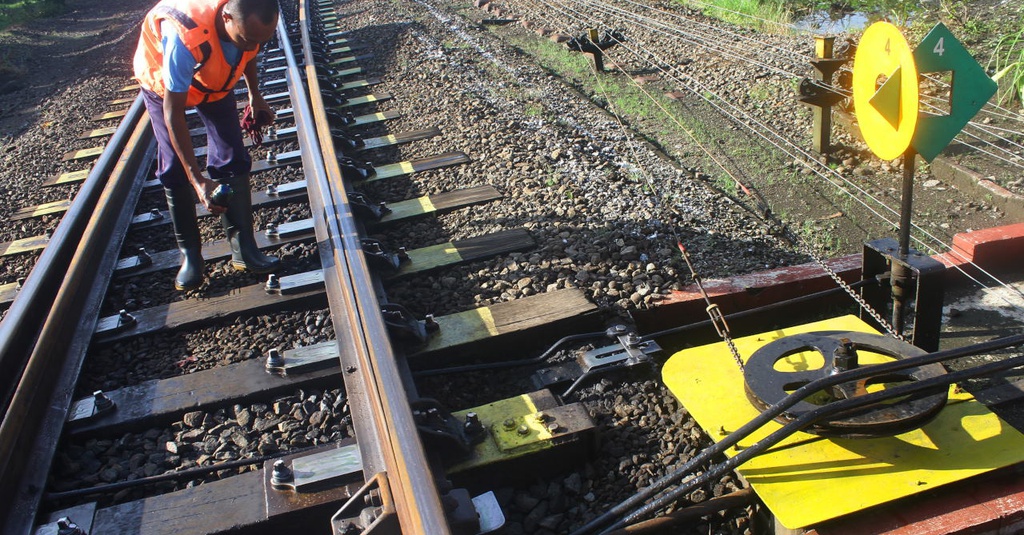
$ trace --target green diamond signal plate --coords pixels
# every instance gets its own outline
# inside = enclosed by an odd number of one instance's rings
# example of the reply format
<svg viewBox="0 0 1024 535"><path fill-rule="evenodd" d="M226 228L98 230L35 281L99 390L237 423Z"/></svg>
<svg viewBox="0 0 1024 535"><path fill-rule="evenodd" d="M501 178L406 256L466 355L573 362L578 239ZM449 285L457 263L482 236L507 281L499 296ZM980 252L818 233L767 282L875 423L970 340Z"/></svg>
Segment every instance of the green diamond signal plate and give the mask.
<svg viewBox="0 0 1024 535"><path fill-rule="evenodd" d="M920 74L952 71L952 78L949 115L921 115L912 142L913 147L925 159L930 162L943 150L984 105L996 91L997 85L964 47L943 24L939 23L928 33L914 51L913 56Z"/></svg>

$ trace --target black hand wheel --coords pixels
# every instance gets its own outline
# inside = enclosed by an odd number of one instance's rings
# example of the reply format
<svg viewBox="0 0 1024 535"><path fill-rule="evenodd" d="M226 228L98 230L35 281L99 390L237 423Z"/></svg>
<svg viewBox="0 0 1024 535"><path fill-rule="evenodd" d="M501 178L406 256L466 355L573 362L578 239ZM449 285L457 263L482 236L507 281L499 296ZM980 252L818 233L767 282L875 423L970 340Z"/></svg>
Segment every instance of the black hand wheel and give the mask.
<svg viewBox="0 0 1024 535"><path fill-rule="evenodd" d="M824 331L783 337L762 347L753 354L746 364L744 373L746 396L761 411L780 401L791 392L814 380L857 366L857 351L865 351L898 359L922 355L927 352L906 342L881 335L849 331ZM920 394L904 397L837 415L813 425L804 431L824 436L849 438L891 436L917 428L931 420L944 407L947 397L947 388L943 387ZM946 370L939 364L930 364L890 374L844 383L812 395L784 412L776 421L786 423L828 402L855 397L878 389L877 385L918 381L944 374ZM775 364L791 355L812 350L820 354L825 363L819 368L797 371L780 371Z"/></svg>

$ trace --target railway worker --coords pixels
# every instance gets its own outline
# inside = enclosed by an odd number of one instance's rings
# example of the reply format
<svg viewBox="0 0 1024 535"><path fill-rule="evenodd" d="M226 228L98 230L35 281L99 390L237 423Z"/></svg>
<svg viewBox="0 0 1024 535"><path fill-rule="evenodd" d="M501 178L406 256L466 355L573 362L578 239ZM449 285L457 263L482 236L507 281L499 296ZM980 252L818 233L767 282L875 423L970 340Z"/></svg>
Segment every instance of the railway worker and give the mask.
<svg viewBox="0 0 1024 535"><path fill-rule="evenodd" d="M204 265L195 206L196 197L211 213L219 214L232 252L232 264L235 269L264 273L275 270L280 264L279 258L263 255L255 242L249 177L251 159L244 145L233 89L243 75L253 116L258 117L261 111L274 115L258 89L256 56L261 45L271 39L276 29L279 8L277 0L162 0L145 17L134 61L134 74L139 81L158 145L157 177L164 186L176 238L183 260L175 279L175 289L186 291L200 287L204 280ZM186 107L195 107L207 131L208 147L206 167L210 178L204 176L196 158L185 116ZM219 184L227 184L234 192L216 205L212 196Z"/></svg>

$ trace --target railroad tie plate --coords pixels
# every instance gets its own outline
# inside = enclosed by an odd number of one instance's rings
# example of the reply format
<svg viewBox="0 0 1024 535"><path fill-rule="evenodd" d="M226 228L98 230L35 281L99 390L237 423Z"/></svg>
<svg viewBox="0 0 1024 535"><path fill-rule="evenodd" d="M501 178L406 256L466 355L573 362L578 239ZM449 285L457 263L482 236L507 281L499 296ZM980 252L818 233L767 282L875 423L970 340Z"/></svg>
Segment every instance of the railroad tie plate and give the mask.
<svg viewBox="0 0 1024 535"><path fill-rule="evenodd" d="M61 524L67 525L73 524L82 530L83 533L92 533L93 522L97 507L95 501L52 512L47 515L46 520L35 527L32 535L61 535Z"/></svg>
<svg viewBox="0 0 1024 535"><path fill-rule="evenodd" d="M581 402L561 406L549 390L540 390L466 410L454 412L453 416L468 426L477 426L483 437L468 457L457 461L446 469L449 474L460 473L521 458L572 444L579 446L596 428L585 406Z"/></svg>
<svg viewBox="0 0 1024 535"><path fill-rule="evenodd" d="M1013 464L1024 461L1024 435L1002 421L969 394L949 388L949 403L930 421L921 427L893 436L870 438L837 438L797 432L763 454L745 462L738 470L784 526L793 529L809 526ZM718 441L756 417L761 411L747 399L743 376L724 341L677 352L665 363L661 374L666 385L712 439ZM741 357L748 358L765 345L788 336L819 331L853 331L877 334L870 326L852 315L836 318L735 339L735 345ZM780 428L781 424L771 421L724 453L731 457ZM789 366L810 366L810 355L798 353L788 356ZM892 360L867 351L860 357L863 362Z"/></svg>
<svg viewBox="0 0 1024 535"><path fill-rule="evenodd" d="M299 293L324 286L324 275L322 270L314 270L312 271L286 276L279 279L280 285L280 293L284 295Z"/></svg>

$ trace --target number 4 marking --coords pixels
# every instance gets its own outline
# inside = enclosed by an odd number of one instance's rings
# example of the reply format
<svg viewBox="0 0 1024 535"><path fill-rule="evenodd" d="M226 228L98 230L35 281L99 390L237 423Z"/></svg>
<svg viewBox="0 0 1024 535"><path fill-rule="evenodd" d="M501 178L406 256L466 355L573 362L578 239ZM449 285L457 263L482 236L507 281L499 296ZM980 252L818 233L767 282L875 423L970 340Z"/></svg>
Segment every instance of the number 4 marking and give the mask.
<svg viewBox="0 0 1024 535"><path fill-rule="evenodd" d="M941 57L944 53L944 37L940 37L932 51Z"/></svg>

